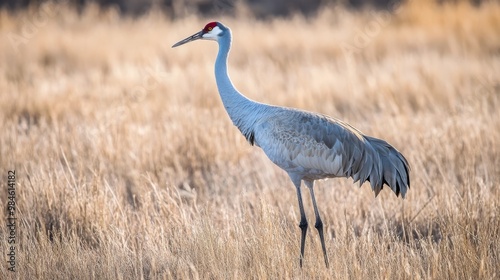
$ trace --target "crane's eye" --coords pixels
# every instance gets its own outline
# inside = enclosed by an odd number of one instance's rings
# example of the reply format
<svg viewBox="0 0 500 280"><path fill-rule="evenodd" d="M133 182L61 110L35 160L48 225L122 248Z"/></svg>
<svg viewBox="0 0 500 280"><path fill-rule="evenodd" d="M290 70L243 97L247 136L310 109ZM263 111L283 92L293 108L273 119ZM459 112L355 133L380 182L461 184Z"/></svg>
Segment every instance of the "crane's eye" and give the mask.
<svg viewBox="0 0 500 280"><path fill-rule="evenodd" d="M209 30L207 31L212 31L213 27L211 27L211 26L207 28Z"/></svg>

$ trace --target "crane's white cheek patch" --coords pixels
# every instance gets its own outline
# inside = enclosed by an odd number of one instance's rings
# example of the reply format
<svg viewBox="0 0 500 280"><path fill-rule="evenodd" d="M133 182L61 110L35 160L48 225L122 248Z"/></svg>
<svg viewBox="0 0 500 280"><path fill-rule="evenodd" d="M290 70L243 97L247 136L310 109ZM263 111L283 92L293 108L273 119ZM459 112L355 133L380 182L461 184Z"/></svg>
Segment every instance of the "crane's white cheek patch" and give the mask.
<svg viewBox="0 0 500 280"><path fill-rule="evenodd" d="M202 35L203 38L206 39L213 40L217 40L218 35L222 33L222 30L217 26L215 26L212 30Z"/></svg>

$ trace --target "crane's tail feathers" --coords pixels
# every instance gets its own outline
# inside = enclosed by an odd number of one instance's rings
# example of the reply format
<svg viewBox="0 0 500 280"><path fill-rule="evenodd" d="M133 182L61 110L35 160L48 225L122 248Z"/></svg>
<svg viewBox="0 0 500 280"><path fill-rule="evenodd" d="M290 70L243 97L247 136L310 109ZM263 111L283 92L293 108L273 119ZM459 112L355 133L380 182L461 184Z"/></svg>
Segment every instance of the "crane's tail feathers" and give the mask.
<svg viewBox="0 0 500 280"><path fill-rule="evenodd" d="M367 173L363 172L360 174L370 174L366 178L370 183L375 194L376 197L382 189L384 184L388 185L398 197L401 192L402 197L404 198L408 189L410 188L410 182L409 173L410 167L408 162L404 156L399 151L383 140L371 137L365 136L369 143L373 148L375 152L372 156L371 170ZM360 178L361 182L363 182L365 178Z"/></svg>

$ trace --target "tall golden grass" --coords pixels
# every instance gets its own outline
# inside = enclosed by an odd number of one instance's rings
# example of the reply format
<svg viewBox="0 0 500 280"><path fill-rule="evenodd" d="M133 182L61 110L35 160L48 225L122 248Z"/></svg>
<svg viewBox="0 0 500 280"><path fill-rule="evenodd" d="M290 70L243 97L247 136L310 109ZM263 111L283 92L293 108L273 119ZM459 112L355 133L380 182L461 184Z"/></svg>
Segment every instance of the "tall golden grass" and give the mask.
<svg viewBox="0 0 500 280"><path fill-rule="evenodd" d="M173 21L155 13L134 20L90 7L79 14L59 5L14 14L0 13L0 208L7 208L7 170L17 171L16 204L16 274L7 270L6 260L0 267L1 279L284 279L498 279L500 268L500 51L500 5L492 2L473 7L463 2L442 6L414 1L396 9L357 12L331 8L311 19L297 18L262 21L240 18L218 18L232 28L234 40L228 69L235 85L249 97L258 101L320 112L343 119L370 135L388 140L407 157L412 166L412 187L404 201L386 189L376 199L367 184L358 189L349 178L319 182L315 190L325 226L330 268L325 268L316 230L309 230L303 269L298 266L300 230L295 190L285 173L271 163L259 149L249 145L231 123L219 99L212 69L218 46L212 42L196 42L171 50L170 45L201 29L208 20L194 17ZM9 248L5 219L0 228L0 250L5 259ZM314 218L309 197L304 197L310 222Z"/></svg>

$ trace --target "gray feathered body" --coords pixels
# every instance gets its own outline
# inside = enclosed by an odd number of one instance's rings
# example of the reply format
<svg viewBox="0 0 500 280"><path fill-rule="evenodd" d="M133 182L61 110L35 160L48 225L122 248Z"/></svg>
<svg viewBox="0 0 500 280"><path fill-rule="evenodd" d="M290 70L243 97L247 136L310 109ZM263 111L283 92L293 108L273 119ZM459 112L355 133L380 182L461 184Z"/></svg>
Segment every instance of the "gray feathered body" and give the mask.
<svg viewBox="0 0 500 280"><path fill-rule="evenodd" d="M377 196L385 183L399 196L400 192L404 198L409 185L409 164L402 154L385 141L364 135L353 127L341 121L327 116L290 108L284 108L255 103L256 107L251 114L256 117L251 127L242 126L240 129L250 142L262 148L270 160L287 172L304 180L314 181L320 179L339 177L350 177L361 184L368 180Z"/></svg>

